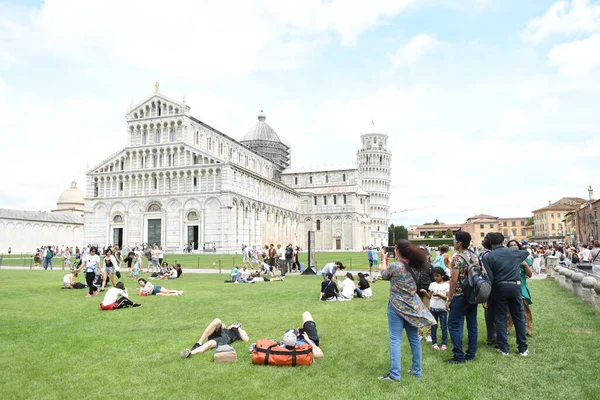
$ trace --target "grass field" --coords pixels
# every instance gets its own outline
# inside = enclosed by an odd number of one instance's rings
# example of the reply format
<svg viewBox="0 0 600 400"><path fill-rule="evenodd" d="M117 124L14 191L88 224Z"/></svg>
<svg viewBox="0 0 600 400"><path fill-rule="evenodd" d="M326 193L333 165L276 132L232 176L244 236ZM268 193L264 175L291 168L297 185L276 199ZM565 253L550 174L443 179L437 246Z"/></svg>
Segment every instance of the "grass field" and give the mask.
<svg viewBox="0 0 600 400"><path fill-rule="evenodd" d="M600 388L598 356L600 352L600 318L594 315L594 310L550 281L530 281L533 296L534 336L530 341L530 357L524 358L516 354L514 333L509 336L513 349L510 357L502 357L485 344L483 313L480 313L479 348L476 361L461 365L446 365L442 361L451 356L451 352L435 351L423 342L423 379L409 375L410 353L405 337L403 343L403 377L400 383L378 382L376 376L386 374L389 366L386 308L389 283L381 281L373 284L374 298L336 303L321 303L317 301L321 278L317 276L289 276L286 281L245 285L224 284L222 275L192 274L166 285L170 289L186 290L182 297L131 297L143 304L142 308L100 312L98 304L103 298L84 299L85 290L61 290L62 272L0 270L0 354L2 399L136 398L245 399L313 399L327 396L345 399L416 399L597 399ZM301 313L310 310L317 323L325 356L310 367L285 368L252 365L248 345L260 338L281 338L285 329L299 326ZM235 342L239 360L236 364L213 364L212 354L200 354L188 359L181 359L178 352L191 346L214 317L219 317L225 322L241 321L251 337L250 343ZM124 279L130 290L135 294L132 280Z"/></svg>
<svg viewBox="0 0 600 400"><path fill-rule="evenodd" d="M222 269L229 270L235 265L240 267L242 263L242 255L228 254L166 254L165 260L171 263L179 263L185 268L219 268L219 264ZM368 266L367 251L363 252L319 252L315 253L315 259L318 267L320 268L327 263L337 261L341 261L348 269L355 270L368 270ZM32 265L33 255L23 254L12 254L11 256L3 255L2 266L28 266ZM61 268L64 260L60 257L54 257L53 262L54 268ZM300 262L306 265L308 264L307 253L300 255ZM144 257L144 268L147 264L147 260ZM75 261L75 257L71 257L71 262Z"/></svg>

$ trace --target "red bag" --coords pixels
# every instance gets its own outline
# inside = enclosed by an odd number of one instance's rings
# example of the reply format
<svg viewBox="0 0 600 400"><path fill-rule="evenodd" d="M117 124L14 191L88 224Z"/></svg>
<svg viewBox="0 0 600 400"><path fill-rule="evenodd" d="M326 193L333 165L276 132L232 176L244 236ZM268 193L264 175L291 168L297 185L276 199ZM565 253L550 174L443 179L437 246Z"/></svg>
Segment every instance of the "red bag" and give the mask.
<svg viewBox="0 0 600 400"><path fill-rule="evenodd" d="M312 347L308 344L304 344L297 346L293 349L289 349L273 340L265 339L258 340L252 353L252 364L263 365L293 366L300 365L311 365L313 361Z"/></svg>
<svg viewBox="0 0 600 400"><path fill-rule="evenodd" d="M100 306L101 310L114 310L114 307L118 306L118 303L116 302L114 302L108 305L103 305L101 301Z"/></svg>

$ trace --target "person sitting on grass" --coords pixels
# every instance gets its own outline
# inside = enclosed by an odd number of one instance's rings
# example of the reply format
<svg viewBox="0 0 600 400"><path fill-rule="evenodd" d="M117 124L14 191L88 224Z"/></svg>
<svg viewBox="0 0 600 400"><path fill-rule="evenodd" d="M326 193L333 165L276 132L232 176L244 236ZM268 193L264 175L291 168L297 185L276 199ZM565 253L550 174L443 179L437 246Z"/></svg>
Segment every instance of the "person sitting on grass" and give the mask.
<svg viewBox="0 0 600 400"><path fill-rule="evenodd" d="M165 273L162 275L161 275L159 279L166 279L164 280L173 279L177 279L178 275L178 273L174 265L171 265L170 268L169 272Z"/></svg>
<svg viewBox="0 0 600 400"><path fill-rule="evenodd" d="M183 272L181 266L181 264L177 263L176 265L175 263L175 268L177 271L177 278L183 278Z"/></svg>
<svg viewBox="0 0 600 400"><path fill-rule="evenodd" d="M219 318L215 318L205 329L200 339L189 349L185 349L179 354L183 358L188 358L192 355L204 352L222 345L228 345L238 340L241 340L245 342L249 342L249 337L246 331L242 329L242 323L236 322L227 327Z"/></svg>
<svg viewBox="0 0 600 400"><path fill-rule="evenodd" d="M241 275L241 273L236 266L234 266L230 273L231 281L235 283L239 283L239 281L238 281Z"/></svg>
<svg viewBox="0 0 600 400"><path fill-rule="evenodd" d="M333 279L333 274L330 272L328 272L325 277L325 281L321 282L321 291L320 295L319 300L323 301L327 300L328 301L332 301L336 300L339 296L339 291L337 285Z"/></svg>
<svg viewBox="0 0 600 400"><path fill-rule="evenodd" d="M142 278L138 279L140 287L138 290L140 295L145 296L149 295L166 296L178 296L183 295L184 291L169 290L164 287L160 286L156 286Z"/></svg>
<svg viewBox="0 0 600 400"><path fill-rule="evenodd" d="M70 272L64 276L63 281L63 289L68 289L81 288L79 287L75 287L78 286L80 285L74 285L78 282L74 282L74 278L77 278L80 271L80 269L77 269ZM82 284L81 284L80 283L82 289L86 286Z"/></svg>
<svg viewBox="0 0 600 400"><path fill-rule="evenodd" d="M128 293L126 288L123 282L118 282L115 287L111 288L107 291L103 300L100 304L101 310L112 310L126 308L130 306L133 307L140 307L142 304L135 303L128 299Z"/></svg>
<svg viewBox="0 0 600 400"><path fill-rule="evenodd" d="M354 296L354 293L356 288L353 275L349 272L345 274L345 278L339 286L340 292L341 297L347 300L351 300Z"/></svg>
<svg viewBox="0 0 600 400"><path fill-rule="evenodd" d="M358 297L361 298L369 298L373 296L371 287L365 275L361 272L359 272L358 275L358 287L354 290Z"/></svg>

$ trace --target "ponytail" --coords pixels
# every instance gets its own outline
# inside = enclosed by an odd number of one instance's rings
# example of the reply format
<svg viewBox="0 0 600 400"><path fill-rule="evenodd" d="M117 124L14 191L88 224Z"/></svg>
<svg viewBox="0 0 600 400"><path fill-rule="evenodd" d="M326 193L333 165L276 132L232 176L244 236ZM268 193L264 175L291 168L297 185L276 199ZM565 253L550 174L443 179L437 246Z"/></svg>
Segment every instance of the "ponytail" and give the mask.
<svg viewBox="0 0 600 400"><path fill-rule="evenodd" d="M396 241L395 246L396 250L398 250L402 256L408 259L408 265L413 268L417 270L423 270L427 267L428 256L426 251L414 245L405 239L401 239Z"/></svg>

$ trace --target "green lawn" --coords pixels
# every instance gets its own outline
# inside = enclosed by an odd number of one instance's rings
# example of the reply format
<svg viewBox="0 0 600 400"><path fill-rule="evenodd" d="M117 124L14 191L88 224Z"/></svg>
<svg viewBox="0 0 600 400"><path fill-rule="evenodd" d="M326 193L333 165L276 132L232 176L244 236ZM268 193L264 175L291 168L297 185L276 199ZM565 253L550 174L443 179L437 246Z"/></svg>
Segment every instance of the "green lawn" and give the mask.
<svg viewBox="0 0 600 400"><path fill-rule="evenodd" d="M240 267L242 263L242 255L228 254L166 254L165 260L171 263L179 263L185 268L219 268L219 264L222 269L229 270L235 265ZM367 252L319 252L315 253L315 259L319 268L329 262L340 261L349 269L354 270L369 270ZM3 255L2 266L25 266L29 267L32 263L33 255L13 254L11 256ZM63 259L59 257L54 257L53 262L54 268L62 268ZM306 265L308 264L307 253L301 253L300 262ZM147 260L144 257L144 268L147 264ZM71 262L75 262L75 258L71 257Z"/></svg>
<svg viewBox="0 0 600 400"><path fill-rule="evenodd" d="M409 375L410 351L405 337L403 344L403 378L401 383L377 382L377 376L386 374L389 366L386 308L389 283L381 281L373 285L374 298L336 303L319 303L317 299L321 279L317 276L290 276L286 281L246 285L223 284L223 276L207 274L188 274L186 278L165 284L170 289L186 290L183 297L132 297L143 304L142 308L100 312L98 306L101 296L85 299L86 290L60 290L63 272L0 270L0 354L2 399L136 398L245 399L314 399L326 396L339 398L408 399L597 399L600 388L598 356L600 352L600 321L593 309L549 281L530 281L534 304L534 336L530 341L530 357L522 358L516 352L513 333L509 336L513 349L510 357L502 357L486 345L483 318L480 312L479 351L475 362L453 366L442 363L452 352L434 351L424 342L422 380ZM285 330L299 325L301 312L311 310L320 331L325 358L308 367L292 368L253 366L247 343L234 342L240 360L234 364L213 364L211 354L201 354L182 361L178 353L193 344L213 317L219 317L226 322L241 321L253 342L260 338L280 338ZM124 279L133 292L133 280Z"/></svg>

